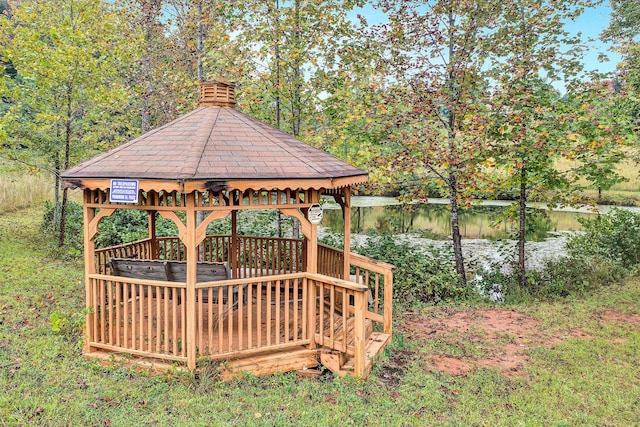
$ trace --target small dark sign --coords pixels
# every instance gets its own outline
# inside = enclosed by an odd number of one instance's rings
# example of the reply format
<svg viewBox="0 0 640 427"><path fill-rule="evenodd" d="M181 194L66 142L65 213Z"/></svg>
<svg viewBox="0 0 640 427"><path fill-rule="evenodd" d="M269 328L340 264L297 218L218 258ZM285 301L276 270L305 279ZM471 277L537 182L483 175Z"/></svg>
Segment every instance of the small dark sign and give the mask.
<svg viewBox="0 0 640 427"><path fill-rule="evenodd" d="M139 186L138 180L116 179L112 179L110 187L110 202L115 203L138 203L138 190Z"/></svg>

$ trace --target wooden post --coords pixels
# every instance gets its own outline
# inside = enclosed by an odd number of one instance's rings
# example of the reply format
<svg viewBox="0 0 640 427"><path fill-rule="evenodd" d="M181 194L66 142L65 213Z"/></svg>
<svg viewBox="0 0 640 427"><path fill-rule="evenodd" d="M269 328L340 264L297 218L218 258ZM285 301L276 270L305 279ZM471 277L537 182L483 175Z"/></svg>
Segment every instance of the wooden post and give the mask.
<svg viewBox="0 0 640 427"><path fill-rule="evenodd" d="M307 267L306 271L312 273L317 273L318 259L318 225L314 224L311 224L307 218L308 213L308 209L303 209L305 225L302 224L302 219L300 219L302 231L307 240L307 256L306 263ZM310 190L310 203L319 203L319 192L316 190Z"/></svg>
<svg viewBox="0 0 640 427"><path fill-rule="evenodd" d="M306 271L310 273L317 273L318 267L318 226L309 222L307 217L308 209L305 209L305 226L302 226L302 219L301 224L302 231L307 230L306 239L307 243L306 252ZM308 291L309 300L308 301L308 313L309 317L307 322L308 326L308 337L312 340L308 348L316 348L315 336L317 327L317 315L316 311L317 303L317 286L315 280L307 280L309 286ZM315 190L311 190L310 193L312 200L309 202L314 203L319 202L319 193ZM322 301L320 301L320 309L322 309Z"/></svg>
<svg viewBox="0 0 640 427"><path fill-rule="evenodd" d="M182 344L186 346L187 356L187 367L192 370L196 368L196 339L197 335L196 314L196 293L195 286L197 278L197 267L198 249L196 241L196 223L195 200L195 191L186 195L186 231L185 242L187 263L186 282L186 339L186 343Z"/></svg>
<svg viewBox="0 0 640 427"><path fill-rule="evenodd" d="M351 187L347 185L343 190L344 203L342 205L342 209L344 228L344 247L343 251L344 265L344 273L343 280L350 281L350 240L351 218Z"/></svg>
<svg viewBox="0 0 640 427"><path fill-rule="evenodd" d="M355 314L354 321L354 375L360 377L364 376L366 368L366 362L365 345L366 341L365 330L365 315L367 311L367 301L366 292L355 292L355 306L354 310Z"/></svg>
<svg viewBox="0 0 640 427"><path fill-rule="evenodd" d="M392 319L393 297L393 274L390 270L384 273L384 334L392 334Z"/></svg>
<svg viewBox="0 0 640 427"><path fill-rule="evenodd" d="M229 263L232 273L232 278L236 279L239 277L238 254L237 229L237 210L233 210L231 213L231 238L229 252Z"/></svg>
<svg viewBox="0 0 640 427"><path fill-rule="evenodd" d="M91 197L92 191L88 189L84 189L84 205L83 209L84 223L83 229L84 235L84 250L85 294L85 306L87 310L85 325L85 331L86 339L84 347L86 352L92 352L90 344L94 340L93 331L93 314L90 314L93 298L93 292L91 280L89 276L95 273L95 247L94 242L95 234L90 231L90 225L95 216L96 209L87 207L88 204L92 202Z"/></svg>
<svg viewBox="0 0 640 427"><path fill-rule="evenodd" d="M151 211L148 211L148 236L150 240L150 255L149 253L151 259L156 259L159 257L157 240L156 231L156 211L155 210Z"/></svg>

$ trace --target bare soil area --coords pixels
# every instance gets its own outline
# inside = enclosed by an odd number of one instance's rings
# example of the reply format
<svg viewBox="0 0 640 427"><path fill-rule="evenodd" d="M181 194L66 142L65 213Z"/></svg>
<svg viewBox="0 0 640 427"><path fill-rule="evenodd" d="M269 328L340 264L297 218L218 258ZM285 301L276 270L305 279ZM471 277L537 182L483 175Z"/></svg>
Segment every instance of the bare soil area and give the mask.
<svg viewBox="0 0 640 427"><path fill-rule="evenodd" d="M411 350L402 349L393 353L389 362L380 373L380 377L389 384L398 383L407 363L418 356L427 369L433 369L455 376L465 376L479 368L495 369L507 376L523 376L529 359L526 350L538 347L551 348L558 343L570 338L591 339L589 335L580 330L572 330L562 334L551 335L540 327L540 322L515 310L480 309L457 312L430 314L405 313L403 321L398 328L398 332L402 333L407 341L438 342L437 350L422 351L418 354ZM599 323L618 322L640 327L640 316L611 310L594 313L594 317Z"/></svg>

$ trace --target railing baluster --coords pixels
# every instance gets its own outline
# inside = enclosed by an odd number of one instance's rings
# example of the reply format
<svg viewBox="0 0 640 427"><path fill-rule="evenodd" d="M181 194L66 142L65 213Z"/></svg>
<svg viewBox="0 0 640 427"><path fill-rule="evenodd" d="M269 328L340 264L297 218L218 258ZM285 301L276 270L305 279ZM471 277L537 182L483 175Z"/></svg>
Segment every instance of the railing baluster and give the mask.
<svg viewBox="0 0 640 427"><path fill-rule="evenodd" d="M238 350L243 350L244 334L244 330L243 326L244 320L244 314L243 310L244 304L242 303L243 299L243 286L239 285L235 285L231 288L236 287L237 289L237 301L236 303L238 308L237 311L238 335ZM232 299L232 293L227 297ZM233 300L232 305L233 307Z"/></svg>
<svg viewBox="0 0 640 427"><path fill-rule="evenodd" d="M275 306L275 326L274 330L275 344L280 344L280 331L281 309L281 283L282 282L278 281L274 283L276 287L275 290L275 299L276 297Z"/></svg>
<svg viewBox="0 0 640 427"><path fill-rule="evenodd" d="M121 346L120 326L121 312L121 304L123 304L122 288L122 284L118 282L114 282L115 288L115 321L114 327L116 328L116 338L115 343L117 347Z"/></svg>
<svg viewBox="0 0 640 427"><path fill-rule="evenodd" d="M290 321L291 299L289 293L290 283L290 279L286 279L284 282L285 286L284 291L284 306L283 304L285 320L284 318L284 322L285 328L284 334L285 334L284 342L290 342Z"/></svg>
<svg viewBox="0 0 640 427"><path fill-rule="evenodd" d="M252 334L253 328L252 319L253 321L253 310L255 309L255 305L253 303L253 286L255 286L251 283L247 285L247 293L246 297L247 303L247 349L254 347L252 342L253 338Z"/></svg>
<svg viewBox="0 0 640 427"><path fill-rule="evenodd" d="M159 353L161 352L161 338L163 330L161 323L162 316L161 313L161 308L162 296L164 296L167 289L162 289L158 288L157 291L156 298L155 317L156 321L155 323L156 327L155 328L156 340L155 351Z"/></svg>
<svg viewBox="0 0 640 427"><path fill-rule="evenodd" d="M218 311L217 315L218 333L218 344L217 348L219 352L223 351L224 328L223 324L224 318L223 290L221 286L217 288L218 297L217 301Z"/></svg>
<svg viewBox="0 0 640 427"><path fill-rule="evenodd" d="M211 287L207 289L209 303L208 304L207 329L208 327L208 351L210 354L214 352L213 349L213 329L214 329L213 325L214 321L213 314L213 292L214 288Z"/></svg>
<svg viewBox="0 0 640 427"><path fill-rule="evenodd" d="M153 343L153 327L152 304L153 296L157 290L155 286L151 287L151 285L148 290L147 303L147 320L148 349L149 353L153 351L152 345Z"/></svg>
<svg viewBox="0 0 640 427"><path fill-rule="evenodd" d="M261 347L262 343L262 284L264 282L258 282L257 286L256 295L256 314L257 320L256 318L257 340L256 347Z"/></svg>
<svg viewBox="0 0 640 427"><path fill-rule="evenodd" d="M267 311L266 318L267 326L266 330L267 330L266 336L267 342L267 346L271 346L271 336L272 316L272 312L271 307L272 297L273 281L267 281L267 292L266 303Z"/></svg>

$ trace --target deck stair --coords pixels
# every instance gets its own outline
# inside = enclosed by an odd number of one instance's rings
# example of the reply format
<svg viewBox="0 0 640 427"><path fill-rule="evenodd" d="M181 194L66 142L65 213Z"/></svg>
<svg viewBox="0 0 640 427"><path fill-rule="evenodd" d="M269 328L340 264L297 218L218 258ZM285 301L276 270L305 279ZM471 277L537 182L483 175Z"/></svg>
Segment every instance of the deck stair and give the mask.
<svg viewBox="0 0 640 427"><path fill-rule="evenodd" d="M342 353L334 351L322 351L320 354L320 360L321 364L331 371L337 373L341 376L345 376L352 373L354 369L354 357L347 357ZM386 334L378 332L374 332L369 337L365 346L365 358L366 362L365 371L365 377L370 372L374 361L381 354L385 347L391 340L391 334Z"/></svg>

